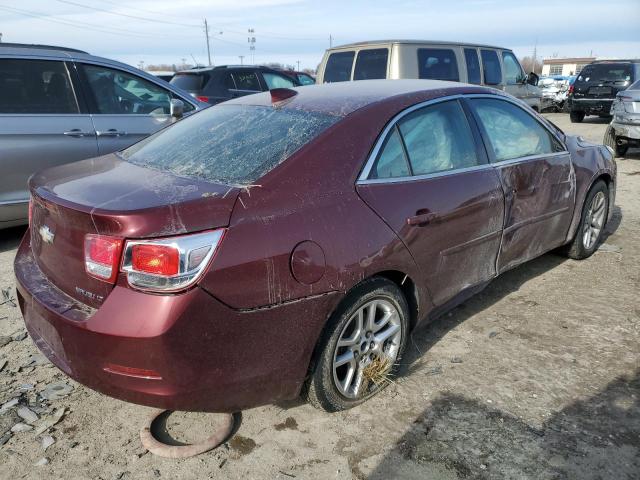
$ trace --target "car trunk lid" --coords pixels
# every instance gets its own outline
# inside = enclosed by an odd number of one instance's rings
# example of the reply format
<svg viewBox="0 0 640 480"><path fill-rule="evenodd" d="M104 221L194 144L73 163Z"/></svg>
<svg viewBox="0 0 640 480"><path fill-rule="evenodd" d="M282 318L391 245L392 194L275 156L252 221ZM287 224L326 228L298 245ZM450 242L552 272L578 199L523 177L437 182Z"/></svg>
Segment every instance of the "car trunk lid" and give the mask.
<svg viewBox="0 0 640 480"><path fill-rule="evenodd" d="M84 241L87 234L106 235L121 238L155 238L194 232L227 226L239 191L234 187L185 178L128 163L113 155L74 163L46 170L34 176L30 182L32 197L31 240L32 251L40 268L53 284L72 297L94 307L99 307L114 285L88 275L85 270L84 257Z"/></svg>

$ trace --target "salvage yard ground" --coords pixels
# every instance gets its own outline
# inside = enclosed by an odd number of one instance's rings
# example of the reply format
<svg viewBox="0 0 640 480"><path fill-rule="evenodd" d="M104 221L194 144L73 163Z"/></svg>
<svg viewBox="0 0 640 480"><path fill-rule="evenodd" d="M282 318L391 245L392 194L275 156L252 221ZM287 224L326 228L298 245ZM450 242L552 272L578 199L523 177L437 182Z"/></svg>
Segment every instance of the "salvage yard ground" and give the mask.
<svg viewBox="0 0 640 480"><path fill-rule="evenodd" d="M414 333L405 360L405 372L383 394L350 411L329 415L299 402L256 408L242 413L240 427L234 438L216 450L187 460L162 459L145 452L137 434L153 409L124 403L94 392L68 379L43 358L26 334L15 298L12 264L21 230L3 231L0 238L0 406L17 398L20 403L0 409L0 479L141 479L368 478L453 479L457 478L612 479L640 478L640 208L640 150L631 150L626 159L618 160L618 193L613 220L608 226L606 241L592 258L578 263L550 253L497 278L487 289L435 323ZM167 428L176 437L187 441L205 438L216 422L216 415L176 413L170 417ZM566 114L548 114L549 118L567 131L601 143L607 122L591 116L581 124L570 124Z"/></svg>

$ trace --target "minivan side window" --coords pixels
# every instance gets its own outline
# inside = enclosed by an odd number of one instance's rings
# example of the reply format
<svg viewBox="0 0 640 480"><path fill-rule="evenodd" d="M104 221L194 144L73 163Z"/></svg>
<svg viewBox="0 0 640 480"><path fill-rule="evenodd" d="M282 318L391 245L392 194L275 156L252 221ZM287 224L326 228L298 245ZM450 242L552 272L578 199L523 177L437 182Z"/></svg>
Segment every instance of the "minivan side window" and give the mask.
<svg viewBox="0 0 640 480"><path fill-rule="evenodd" d="M522 83L522 81L524 78L524 74L520 65L520 64L512 52L504 51L502 53L504 69L505 69L505 78L506 84L511 85Z"/></svg>
<svg viewBox="0 0 640 480"><path fill-rule="evenodd" d="M355 65L354 74L354 80L379 79L385 79L387 75L388 49L386 47L381 49L374 49L362 50L358 52Z"/></svg>
<svg viewBox="0 0 640 480"><path fill-rule="evenodd" d="M82 66L97 108L97 113L104 114L148 114L161 115L170 113L170 92L151 82L127 72L95 65L83 64Z"/></svg>
<svg viewBox="0 0 640 480"><path fill-rule="evenodd" d="M411 167L414 175L421 175L476 166L480 164L476 151L473 136L465 114L459 102L454 100L435 104L418 110L408 115L399 121L398 126L405 144Z"/></svg>
<svg viewBox="0 0 640 480"><path fill-rule="evenodd" d="M327 83L347 81L351 80L351 73L355 52L353 51L347 51L345 52L338 52L330 54L326 64L323 81Z"/></svg>
<svg viewBox="0 0 640 480"><path fill-rule="evenodd" d="M475 48L465 48L464 51L467 70L468 79L468 83L475 84L481 84L481 77L480 66L477 51Z"/></svg>
<svg viewBox="0 0 640 480"><path fill-rule="evenodd" d="M527 156L548 154L564 151L564 147L555 139L551 133L526 111L507 101L484 98L475 98L470 101L484 129L495 156L495 161L509 160Z"/></svg>
<svg viewBox="0 0 640 480"><path fill-rule="evenodd" d="M432 49L420 48L417 52L418 57L419 75L419 79L433 79L440 80L459 81L459 76L456 56L452 49Z"/></svg>
<svg viewBox="0 0 640 480"><path fill-rule="evenodd" d="M496 51L481 49L481 55L483 67L484 83L487 85L498 85L502 83L502 74L498 56Z"/></svg>
<svg viewBox="0 0 640 480"><path fill-rule="evenodd" d="M62 61L25 60L1 59L0 64L0 114L77 114L79 110L66 66Z"/></svg>

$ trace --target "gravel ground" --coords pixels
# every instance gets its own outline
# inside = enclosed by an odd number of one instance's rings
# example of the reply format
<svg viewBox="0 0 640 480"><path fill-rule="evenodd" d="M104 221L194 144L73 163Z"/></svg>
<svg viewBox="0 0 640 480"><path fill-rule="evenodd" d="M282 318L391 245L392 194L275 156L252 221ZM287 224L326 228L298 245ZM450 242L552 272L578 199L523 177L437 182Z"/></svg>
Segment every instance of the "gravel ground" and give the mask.
<svg viewBox="0 0 640 480"><path fill-rule="evenodd" d="M3 231L0 237L0 406L17 397L19 405L0 408L0 478L140 479L371 478L455 479L459 478L612 479L640 478L640 229L640 150L631 150L626 159L620 160L617 203L606 241L596 255L579 263L550 253L503 275L477 296L411 337L405 374L378 397L351 411L328 415L300 402L262 407L243 412L236 436L215 451L185 460L160 459L144 451L137 434L152 410L99 395L68 379L40 355L26 333L14 297L12 262L22 230ZM182 441L203 439L219 420L217 415L175 413L168 420L167 431ZM566 114L547 115L563 129L601 142L606 125L600 118L570 125Z"/></svg>

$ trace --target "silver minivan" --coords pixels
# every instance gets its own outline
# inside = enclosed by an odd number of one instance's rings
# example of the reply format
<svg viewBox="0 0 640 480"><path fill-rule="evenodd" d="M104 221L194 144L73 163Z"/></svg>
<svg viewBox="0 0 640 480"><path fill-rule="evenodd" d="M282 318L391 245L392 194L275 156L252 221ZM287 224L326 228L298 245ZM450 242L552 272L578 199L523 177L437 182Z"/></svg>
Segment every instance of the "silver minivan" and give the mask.
<svg viewBox="0 0 640 480"><path fill-rule="evenodd" d="M537 86L538 77L535 73L525 74L516 56L510 49L485 45L436 41L408 40L384 40L354 43L331 48L326 51L318 70L317 83L323 83L371 79L436 79L483 85L503 90L524 101L535 110L541 111L542 91Z"/></svg>
<svg viewBox="0 0 640 480"><path fill-rule="evenodd" d="M27 223L29 194L26 181L35 172L45 168L101 155L120 150L170 124L183 114L187 115L208 106L181 90L152 75L118 62L90 55L78 50L60 47L0 43L0 163L3 173L0 177L0 229Z"/></svg>

